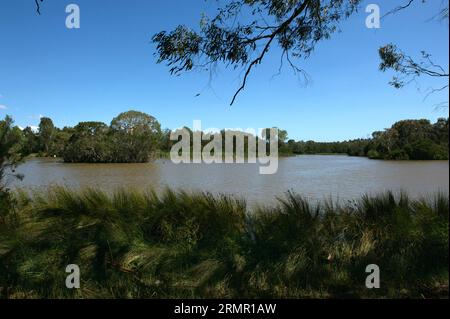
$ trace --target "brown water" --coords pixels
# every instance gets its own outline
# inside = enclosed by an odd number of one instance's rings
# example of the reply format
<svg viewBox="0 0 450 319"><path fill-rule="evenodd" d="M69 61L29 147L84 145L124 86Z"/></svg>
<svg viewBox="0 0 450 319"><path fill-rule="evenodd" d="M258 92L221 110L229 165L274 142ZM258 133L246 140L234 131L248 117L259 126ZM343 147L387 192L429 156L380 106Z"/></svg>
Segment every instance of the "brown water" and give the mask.
<svg viewBox="0 0 450 319"><path fill-rule="evenodd" d="M334 198L342 200L358 198L363 193L375 194L384 190L405 191L414 196L426 195L438 191L449 193L449 161L380 161L357 157L312 155L286 158L280 158L278 172L273 175L259 175L258 166L254 164L185 164L175 165L169 160L161 160L154 163L140 164L66 164L57 159L31 159L19 167L17 171L25 175L25 180L13 182L14 186L28 188L45 188L51 185L65 185L71 187L95 186L110 191L120 187L142 189L154 188L157 192L167 187L189 190L197 190L218 193L235 194L253 203L269 204L278 196L291 189L312 199Z"/></svg>

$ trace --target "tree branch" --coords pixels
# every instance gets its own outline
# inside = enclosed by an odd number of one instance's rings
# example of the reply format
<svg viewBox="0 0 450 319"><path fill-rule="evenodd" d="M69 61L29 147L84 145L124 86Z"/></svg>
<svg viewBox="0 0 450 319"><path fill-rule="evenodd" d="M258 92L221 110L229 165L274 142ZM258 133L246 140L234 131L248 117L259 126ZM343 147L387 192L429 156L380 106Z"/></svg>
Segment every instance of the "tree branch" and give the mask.
<svg viewBox="0 0 450 319"><path fill-rule="evenodd" d="M397 13L397 12L407 8L412 5L412 3L416 0L408 0L410 1L406 4L402 6L399 6L389 11L385 14L382 17L382 19L387 16L393 14Z"/></svg>
<svg viewBox="0 0 450 319"><path fill-rule="evenodd" d="M307 8L311 0L305 0L293 13L291 16L278 27L277 27L275 31L268 35L260 36L255 38L249 43L253 43L259 40L267 38L269 39L265 45L263 50L260 56L252 61L248 67L244 76L242 84L239 88L234 95L230 104L231 107L234 103L239 93L244 90L246 85L247 79L252 69L256 64L260 64L266 53L268 51L271 44L277 35L286 30L286 29L294 20L297 17Z"/></svg>
<svg viewBox="0 0 450 319"><path fill-rule="evenodd" d="M36 8L36 10L39 15L41 14L40 10L40 6L39 1L42 2L44 1L42 0L35 0Z"/></svg>

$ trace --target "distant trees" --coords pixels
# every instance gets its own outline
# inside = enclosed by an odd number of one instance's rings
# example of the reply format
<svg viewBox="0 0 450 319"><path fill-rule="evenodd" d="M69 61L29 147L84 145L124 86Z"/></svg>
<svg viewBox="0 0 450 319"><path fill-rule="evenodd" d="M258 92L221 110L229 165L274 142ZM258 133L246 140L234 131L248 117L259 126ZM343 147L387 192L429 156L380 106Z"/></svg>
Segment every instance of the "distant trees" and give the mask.
<svg viewBox="0 0 450 319"><path fill-rule="evenodd" d="M0 154L3 158L0 162L3 166L12 164L16 162L8 152L18 157L35 153L39 156L61 156L65 162L108 163L135 163L146 162L155 155L168 154L176 141L169 140L172 132L168 129L162 130L159 122L150 115L135 111L129 111L120 114L112 120L110 125L100 122L82 122L74 127L56 128L50 118L42 118L37 133L28 127L23 130L12 126L12 119L8 117L1 122L1 137L2 148ZM441 160L449 158L449 119L442 118L433 124L428 120L406 120L397 122L389 129L374 132L371 138L336 142L296 141L288 138L288 131L278 128L278 154L282 156L297 154L346 154L350 156L364 156L374 159L403 160ZM221 142L223 155L227 151L225 133L231 133L233 152L239 140L244 144L245 154L247 154L251 134L246 132L221 130ZM190 137L190 146L192 152L194 132L187 127ZM202 149L211 141L207 139L201 139Z"/></svg>
<svg viewBox="0 0 450 319"><path fill-rule="evenodd" d="M40 147L43 151L44 152L48 154L53 141L55 137L56 130L52 120L51 119L46 117L42 117L39 124L39 133L38 135L39 139Z"/></svg>
<svg viewBox="0 0 450 319"><path fill-rule="evenodd" d="M62 157L63 155L64 149L73 133L73 128L67 127L60 129L55 126L50 118L42 117L40 121L37 131L35 131L30 127L26 127L22 132L24 139L22 146L21 153L29 155L35 153L41 156L55 156Z"/></svg>
<svg viewBox="0 0 450 319"><path fill-rule="evenodd" d="M62 157L64 153L66 145L68 145L69 141L71 137L74 133L74 128L70 127L64 127L63 129L55 128L55 135L51 145L51 147L49 151L49 155L55 156Z"/></svg>
<svg viewBox="0 0 450 319"><path fill-rule="evenodd" d="M161 132L160 123L153 117L145 113L134 111L129 111L120 114L113 119L110 126L101 122L82 122L74 127L65 127L61 129L54 126L53 121L49 118L42 118L37 131L27 127L21 131L17 128L21 139L19 152L24 155L36 154L40 156L54 156L61 157L67 162L111 163L146 162L153 153L161 149L170 150L171 143L169 139L170 131Z"/></svg>
<svg viewBox="0 0 450 319"><path fill-rule="evenodd" d="M74 129L74 131L67 144L62 154L65 162L79 162L100 163L113 162L112 149L112 144L108 135L109 131L109 127L105 124L101 122L80 122Z"/></svg>
<svg viewBox="0 0 450 319"><path fill-rule="evenodd" d="M406 120L395 123L391 128L381 132L375 132L372 139L367 146L367 155L371 158L403 160L440 160L449 158L448 131L449 133L448 118L438 120L435 124L431 124L429 120Z"/></svg>
<svg viewBox="0 0 450 319"><path fill-rule="evenodd" d="M448 136L449 132L448 119L440 118L435 124L431 124L429 120L406 120L395 123L391 128L384 131L373 132L371 139L359 139L341 142L327 142L299 141L289 140L284 146L291 150L295 154L346 154L352 156L366 156L372 159L411 160L443 160L449 158L449 153Z"/></svg>
<svg viewBox="0 0 450 319"><path fill-rule="evenodd" d="M366 156L366 148L369 142L369 139L357 139L355 140L339 142L325 142L303 141L299 141L289 140L285 146L290 149L292 153L297 154L347 154L351 156Z"/></svg>
<svg viewBox="0 0 450 319"><path fill-rule="evenodd" d="M134 111L127 111L129 112L122 113L112 120L110 128L110 134L112 141L114 157L116 162L147 162L150 154L158 148L162 135L160 123L153 117L145 113Z"/></svg>
<svg viewBox="0 0 450 319"><path fill-rule="evenodd" d="M37 135L33 131L30 127L27 127L22 131L24 139L24 142L22 146L22 153L26 154L30 154L39 152L40 147L39 146L39 140Z"/></svg>
<svg viewBox="0 0 450 319"><path fill-rule="evenodd" d="M118 115L113 119L109 127L105 124L101 122L82 122L77 125L63 153L63 157L66 162L116 163L139 162L148 162L151 153L159 149L160 143L162 136L160 124L155 118L145 113L134 111L129 111Z"/></svg>

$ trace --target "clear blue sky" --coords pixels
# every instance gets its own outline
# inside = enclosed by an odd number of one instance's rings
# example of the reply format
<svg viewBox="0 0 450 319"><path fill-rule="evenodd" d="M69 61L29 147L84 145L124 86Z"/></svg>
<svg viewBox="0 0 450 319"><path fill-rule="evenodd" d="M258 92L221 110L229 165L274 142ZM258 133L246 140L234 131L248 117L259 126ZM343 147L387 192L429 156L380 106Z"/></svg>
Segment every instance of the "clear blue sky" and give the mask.
<svg viewBox="0 0 450 319"><path fill-rule="evenodd" d="M35 14L34 0L0 0L0 116L11 114L19 126L38 125L40 116L50 116L58 127L75 125L80 121L94 120L109 123L114 116L129 109L144 111L156 117L166 129L191 125L194 119L202 120L204 128L254 128L277 126L288 130L290 138L323 141L342 140L368 136L371 132L388 127L397 120L424 118L432 120L448 116L448 109L436 110L432 105L449 99L447 91L424 100L424 91L435 83L423 78L420 82L420 91L413 85L398 91L387 84L393 74L378 72L379 61L377 48L392 41L412 56L419 56L423 48L433 55L433 59L448 68L448 22L429 21L438 12L441 0L432 0L423 5L420 0L408 10L385 19L378 30L365 28L365 4L376 3L385 11L404 1L370 1L363 3L361 10L342 25L342 32L317 47L311 58L298 61L298 65L307 71L313 81L307 86L303 86L287 67L281 76L273 77L279 67L279 52L274 50L251 76L250 82L233 107L228 106L243 74L220 68L209 86L209 74L196 72L177 77L170 76L165 66L156 64L151 36L160 30L170 30L180 23L197 28L202 12L213 13L217 2L198 0L129 0L125 1L83 0L45 0L41 17ZM71 30L65 28L65 7L70 3L79 4L81 11L81 29Z"/></svg>

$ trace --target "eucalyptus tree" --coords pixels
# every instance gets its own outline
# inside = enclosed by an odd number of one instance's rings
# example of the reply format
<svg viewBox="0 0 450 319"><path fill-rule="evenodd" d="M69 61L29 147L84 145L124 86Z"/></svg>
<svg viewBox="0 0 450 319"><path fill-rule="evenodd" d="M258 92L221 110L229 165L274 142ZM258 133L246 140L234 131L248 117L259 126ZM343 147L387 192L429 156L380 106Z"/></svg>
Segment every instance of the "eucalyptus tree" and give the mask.
<svg viewBox="0 0 450 319"><path fill-rule="evenodd" d="M162 137L161 126L159 122L152 116L142 112L134 111L129 111L120 114L112 120L110 127L113 142L112 146L114 149L114 158L116 162L147 162L151 153L158 149Z"/></svg>
<svg viewBox="0 0 450 319"><path fill-rule="evenodd" d="M288 64L294 72L303 76L308 81L308 76L304 69L298 66L297 59L307 59L320 41L330 38L332 34L339 30L341 22L357 11L363 0L231 0L218 8L217 14L211 17L203 16L198 29L179 24L173 31L160 31L151 38L156 45L156 55L159 63L164 63L168 65L170 73L176 75L195 69L210 71L219 63L234 69L241 68L244 72L243 78L231 100L231 106L235 102L239 93L244 90L252 72L264 59L269 51L278 46L280 57L280 72L284 63ZM431 89L427 95L448 89L448 71L431 59L432 55L423 49L420 60L414 59L403 52L393 43L380 47L379 52L381 60L380 71L392 70L396 73L390 83L393 87L400 88L414 81L420 76L429 76L442 79L442 85ZM432 1L420 0L406 0L385 13L383 18L407 9L417 3L426 3ZM448 21L449 0L443 0L441 8L433 18ZM35 0L36 9L39 15L43 0Z"/></svg>
<svg viewBox="0 0 450 319"><path fill-rule="evenodd" d="M99 122L80 122L74 129L74 131L63 151L63 157L65 162L77 162L100 163L112 162L113 160L111 152L111 144L108 137L109 128L105 123Z"/></svg>
<svg viewBox="0 0 450 319"><path fill-rule="evenodd" d="M200 27L197 31L187 26L180 25L171 31L161 31L153 36L153 41L156 45L156 53L159 63L166 63L170 68L170 73L176 75L195 69L209 70L220 63L233 68L244 68L244 75L241 83L231 101L232 105L235 101L237 96L245 88L250 75L256 66L262 63L267 53L275 47L279 48L281 63L286 62L295 73L300 73L306 77L306 72L295 63L294 59L308 58L320 41L330 38L332 34L339 30L339 24L357 10L361 0L235 0L228 3L219 8L217 14L212 17L203 17L200 22Z"/></svg>
<svg viewBox="0 0 450 319"><path fill-rule="evenodd" d="M39 137L40 149L46 154L48 154L54 140L56 133L56 129L51 119L46 117L43 117L40 119L38 137Z"/></svg>
<svg viewBox="0 0 450 319"><path fill-rule="evenodd" d="M379 48L379 54L381 61L379 68L383 72L390 70L395 73L389 84L395 88L399 89L413 82L418 84L419 78L427 77L435 80L436 86L429 88L425 98L434 93L447 91L449 86L449 72L444 65L434 60L432 54L425 49L422 50L418 58L406 53L392 42ZM449 8L449 0L442 0L440 10L428 20L438 20L445 23L448 30ZM404 10L411 7L416 4L422 5L428 1L425 0L407 0L404 4L395 7L384 15L384 17L395 14L399 14ZM436 106L448 106L448 101L444 101Z"/></svg>

